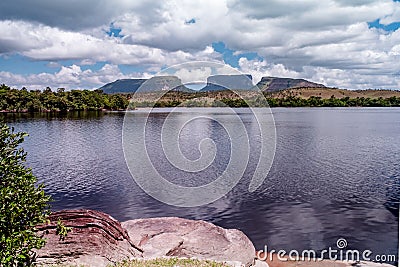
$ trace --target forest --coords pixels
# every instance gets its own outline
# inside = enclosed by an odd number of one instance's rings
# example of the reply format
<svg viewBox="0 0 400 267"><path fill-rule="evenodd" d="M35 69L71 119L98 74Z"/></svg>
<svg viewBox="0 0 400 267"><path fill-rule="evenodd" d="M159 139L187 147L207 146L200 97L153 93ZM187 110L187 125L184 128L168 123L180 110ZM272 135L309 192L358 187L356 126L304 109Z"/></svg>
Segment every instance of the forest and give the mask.
<svg viewBox="0 0 400 267"><path fill-rule="evenodd" d="M127 95L117 94L113 94L111 95L105 94L100 90L75 90L67 91L60 87L55 93L48 87L42 91L40 90L32 90L28 91L26 88L18 89L13 89L3 84L4 85L0 85L0 111L21 112L37 112L60 111L94 110L99 110L103 109L110 110L124 110L128 107L129 101Z"/></svg>
<svg viewBox="0 0 400 267"><path fill-rule="evenodd" d="M243 99L234 93L230 92L218 92L218 97L215 99L215 93L189 93L169 92L162 98L156 102L146 101L146 97L142 97L143 101L130 101L133 94L107 94L100 90L74 90L68 91L59 87L55 93L48 87L42 91L40 90L14 89L4 84L0 86L0 111L5 112L48 112L69 111L92 110L120 110L133 109L137 107L174 107L178 106L187 107L222 107L226 106L233 107L303 107L400 107L400 97L393 96L386 98L380 97L376 98L366 97L359 97L353 98L347 97L337 98L333 95L329 98L324 98L317 96L311 96L308 98L290 95L283 97L275 97L265 92L263 97L258 96Z"/></svg>

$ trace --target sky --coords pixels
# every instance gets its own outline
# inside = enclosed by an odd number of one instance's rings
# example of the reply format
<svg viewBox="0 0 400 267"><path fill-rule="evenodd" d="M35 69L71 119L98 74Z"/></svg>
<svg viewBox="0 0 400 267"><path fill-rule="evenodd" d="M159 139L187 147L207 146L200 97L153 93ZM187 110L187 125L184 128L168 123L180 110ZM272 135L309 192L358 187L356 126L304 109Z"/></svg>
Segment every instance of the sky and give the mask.
<svg viewBox="0 0 400 267"><path fill-rule="evenodd" d="M54 89L61 87L68 89L93 89L118 79L131 78L147 78L170 66L191 61L207 61L225 63L243 73L252 74L255 84L264 76L302 78L334 87L353 89L400 89L400 2L391 0L306 0L302 1L276 0L209 0L195 1L89 0L1 0L0 5L0 82L16 88L43 89L48 86Z"/></svg>

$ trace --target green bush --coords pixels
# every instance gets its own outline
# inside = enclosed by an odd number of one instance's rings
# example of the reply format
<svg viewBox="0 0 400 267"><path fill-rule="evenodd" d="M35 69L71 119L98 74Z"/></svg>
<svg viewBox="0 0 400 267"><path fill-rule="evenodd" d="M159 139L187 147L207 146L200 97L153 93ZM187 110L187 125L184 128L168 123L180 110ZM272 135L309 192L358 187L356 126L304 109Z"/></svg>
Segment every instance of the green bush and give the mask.
<svg viewBox="0 0 400 267"><path fill-rule="evenodd" d="M1 130L0 137L0 266L30 266L34 258L33 249L41 248L44 244L45 240L38 236L36 231L35 226L46 222L49 214L49 205L50 197L45 194L42 184L36 185L37 181L36 177L32 174L31 170L23 165L26 160L26 154L20 145L24 140L26 133L14 133L14 128L10 129L6 124L0 123Z"/></svg>

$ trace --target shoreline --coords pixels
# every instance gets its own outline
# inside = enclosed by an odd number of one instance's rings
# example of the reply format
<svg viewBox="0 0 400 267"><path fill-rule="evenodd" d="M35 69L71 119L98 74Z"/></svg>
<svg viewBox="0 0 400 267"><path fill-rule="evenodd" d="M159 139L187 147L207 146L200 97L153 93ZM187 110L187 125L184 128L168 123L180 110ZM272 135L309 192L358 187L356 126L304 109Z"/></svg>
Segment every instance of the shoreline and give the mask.
<svg viewBox="0 0 400 267"><path fill-rule="evenodd" d="M280 258L280 252L269 252L257 251L252 242L245 233L237 229L227 229L203 220L192 220L176 217L158 217L135 219L128 220L121 222L107 214L99 211L83 209L63 210L51 213L48 223L37 227L47 240L46 245L37 251L39 266L54 266L54 264L62 264L84 266L106 266L120 262L143 260L143 262L156 259L182 259L207 261L224 263L228 266L263 267L293 267L306 265L312 267L327 267L331 266L344 267L358 266L363 267L390 267L395 266L385 262L379 263L367 261L362 258L356 259L335 260L315 258L293 259L287 256ZM56 227L59 220L70 230L63 238L59 238Z"/></svg>
<svg viewBox="0 0 400 267"><path fill-rule="evenodd" d="M85 112L115 113L122 112L129 112L145 110L160 109L173 109L177 108L190 110L191 109L199 109L197 108L206 109L223 109L227 108L238 109L253 109L257 108L284 109L362 109L396 109L400 108L400 106L344 106L346 107L340 106L285 106L263 107L223 107L201 106L194 106L190 107L182 106L183 107L175 106L170 107L166 106L164 107L138 107L134 109L126 110L127 109L111 110L106 109L92 110L56 110L34 111L30 111L24 110L20 111L4 110L0 110L0 114L65 114Z"/></svg>

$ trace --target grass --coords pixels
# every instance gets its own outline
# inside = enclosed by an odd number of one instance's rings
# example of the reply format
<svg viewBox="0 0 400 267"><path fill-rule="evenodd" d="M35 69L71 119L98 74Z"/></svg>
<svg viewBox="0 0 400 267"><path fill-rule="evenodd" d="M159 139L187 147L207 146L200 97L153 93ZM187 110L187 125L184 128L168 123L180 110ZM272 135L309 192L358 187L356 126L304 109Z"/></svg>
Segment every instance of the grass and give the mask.
<svg viewBox="0 0 400 267"><path fill-rule="evenodd" d="M108 267L166 267L231 267L227 263L211 261L212 260L185 259L187 258L156 258L158 259L145 260L141 259L131 260L127 260L117 264L113 265L109 265ZM36 266L45 267L88 267L85 265L80 265L60 264L40 265L40 264Z"/></svg>
<svg viewBox="0 0 400 267"><path fill-rule="evenodd" d="M139 260L125 261L109 267L160 267L158 266L165 267L221 267L226 267L230 265L224 263L206 260L189 259L171 258L158 258L160 259L144 260Z"/></svg>

